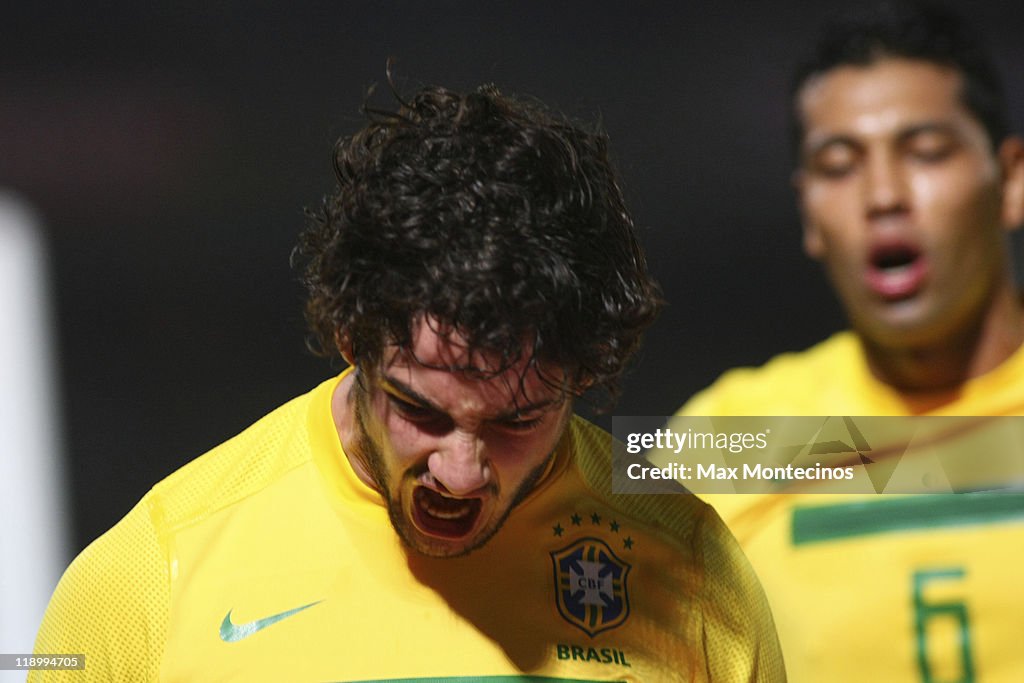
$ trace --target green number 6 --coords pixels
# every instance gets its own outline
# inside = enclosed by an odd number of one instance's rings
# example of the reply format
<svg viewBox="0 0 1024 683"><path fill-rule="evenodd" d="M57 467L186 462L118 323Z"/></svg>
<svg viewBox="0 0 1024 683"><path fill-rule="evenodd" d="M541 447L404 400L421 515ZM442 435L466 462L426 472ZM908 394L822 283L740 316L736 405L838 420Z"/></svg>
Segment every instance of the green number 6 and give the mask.
<svg viewBox="0 0 1024 683"><path fill-rule="evenodd" d="M928 602L924 595L925 586L931 582L962 579L965 573L962 568L946 568L944 569L924 570L915 572L913 576L913 602L915 613L915 623L918 665L923 683L974 683L975 679L974 667L971 654L970 631L967 607L963 601ZM961 665L959 678L941 680L935 677L928 657L928 624L932 619L952 619L956 625Z"/></svg>

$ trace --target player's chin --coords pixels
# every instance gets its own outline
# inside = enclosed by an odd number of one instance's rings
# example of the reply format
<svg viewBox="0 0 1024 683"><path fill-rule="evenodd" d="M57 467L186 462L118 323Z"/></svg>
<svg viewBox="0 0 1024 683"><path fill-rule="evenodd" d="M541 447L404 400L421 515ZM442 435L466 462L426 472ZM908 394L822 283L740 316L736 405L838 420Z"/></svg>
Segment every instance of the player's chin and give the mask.
<svg viewBox="0 0 1024 683"><path fill-rule="evenodd" d="M932 345L950 334L949 322L956 319L937 305L933 297L922 295L904 300L887 302L873 301L854 316L854 327L870 340L877 344L889 348L909 348Z"/></svg>
<svg viewBox="0 0 1024 683"><path fill-rule="evenodd" d="M493 534L493 530L484 529L478 534L456 539L442 538L426 534L410 524L402 535L406 545L416 552L429 557L442 558L453 558L465 556L484 545Z"/></svg>

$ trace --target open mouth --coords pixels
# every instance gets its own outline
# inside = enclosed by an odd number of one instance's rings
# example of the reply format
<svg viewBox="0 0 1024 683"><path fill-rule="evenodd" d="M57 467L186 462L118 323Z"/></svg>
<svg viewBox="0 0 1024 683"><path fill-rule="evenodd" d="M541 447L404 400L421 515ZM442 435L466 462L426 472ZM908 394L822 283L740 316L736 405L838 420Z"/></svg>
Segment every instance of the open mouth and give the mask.
<svg viewBox="0 0 1024 683"><path fill-rule="evenodd" d="M475 527L482 508L482 500L478 498L462 498L452 497L425 486L418 486L413 490L412 503L413 521L420 530L430 535L448 538L460 538L468 535Z"/></svg>
<svg viewBox="0 0 1024 683"><path fill-rule="evenodd" d="M923 287L927 274L927 263L921 250L913 244L902 242L894 242L877 246L871 250L866 278L868 286L877 294L886 300L899 300L914 296Z"/></svg>
<svg viewBox="0 0 1024 683"><path fill-rule="evenodd" d="M920 255L920 251L910 246L896 245L891 247L875 249L872 254L871 261L873 267L883 271L888 274L897 274L911 269Z"/></svg>

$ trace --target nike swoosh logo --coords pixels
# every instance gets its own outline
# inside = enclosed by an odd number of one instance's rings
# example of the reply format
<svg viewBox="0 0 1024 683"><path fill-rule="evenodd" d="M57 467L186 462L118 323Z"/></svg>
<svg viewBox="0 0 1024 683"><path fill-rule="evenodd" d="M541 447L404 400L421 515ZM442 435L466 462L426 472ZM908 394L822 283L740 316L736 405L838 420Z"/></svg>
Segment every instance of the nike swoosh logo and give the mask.
<svg viewBox="0 0 1024 683"><path fill-rule="evenodd" d="M318 601L264 618L241 624L232 624L231 619L232 609L228 612L220 626L219 634L222 641L230 643L242 640L267 627L305 610L317 604L322 601Z"/></svg>

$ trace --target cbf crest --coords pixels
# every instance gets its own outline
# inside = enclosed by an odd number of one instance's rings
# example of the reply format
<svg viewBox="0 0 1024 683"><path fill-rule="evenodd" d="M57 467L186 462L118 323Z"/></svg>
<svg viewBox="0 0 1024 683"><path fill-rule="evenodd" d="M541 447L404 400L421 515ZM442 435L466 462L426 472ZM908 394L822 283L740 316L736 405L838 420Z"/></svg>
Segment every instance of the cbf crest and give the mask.
<svg viewBox="0 0 1024 683"><path fill-rule="evenodd" d="M627 588L627 579L631 566L617 557L606 543L596 538L583 538L561 550L550 553L553 563L557 607L563 618L592 636L621 625L629 616L629 602Z"/></svg>

